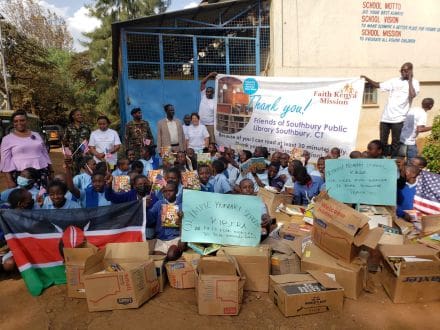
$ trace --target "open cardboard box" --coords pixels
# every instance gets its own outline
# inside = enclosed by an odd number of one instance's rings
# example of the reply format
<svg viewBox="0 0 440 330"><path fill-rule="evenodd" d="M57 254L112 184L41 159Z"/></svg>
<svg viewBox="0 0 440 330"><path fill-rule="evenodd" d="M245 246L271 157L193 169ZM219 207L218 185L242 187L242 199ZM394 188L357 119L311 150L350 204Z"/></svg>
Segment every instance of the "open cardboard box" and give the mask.
<svg viewBox="0 0 440 330"><path fill-rule="evenodd" d="M241 307L245 278L241 273L238 265L234 257L229 256L227 257L204 257L200 259L196 275L196 295L199 315L238 315Z"/></svg>
<svg viewBox="0 0 440 330"><path fill-rule="evenodd" d="M316 271L310 271L309 274L297 274L275 275L270 275L270 284L269 297L286 317L291 316L295 316L311 314L329 311L341 311L343 306L344 290L338 283L322 272Z"/></svg>
<svg viewBox="0 0 440 330"><path fill-rule="evenodd" d="M159 282L157 278L155 264L154 260L149 255L148 242L133 242L131 243L110 243L103 249L91 256L86 261L84 271L84 282L86 291L86 295L89 311L98 311L120 309L137 308L152 297L159 292ZM121 271L108 271L109 267L113 264L120 265Z"/></svg>
<svg viewBox="0 0 440 330"><path fill-rule="evenodd" d="M337 259L328 254L315 245L311 243L304 245L301 260L301 271L305 272L316 271L320 271L330 275L344 288L344 294L346 298L356 299L360 296L363 290L366 279L366 271L364 267L360 265L345 262Z"/></svg>
<svg viewBox="0 0 440 330"><path fill-rule="evenodd" d="M305 207L303 206L298 205L286 204L276 212L276 219L277 223L286 224L291 223L304 224L304 217Z"/></svg>
<svg viewBox="0 0 440 330"><path fill-rule="evenodd" d="M260 246L252 247L230 246L221 248L217 253L217 256L229 255L235 257L241 272L246 279L244 290L251 291L268 292L269 286L269 278L271 267L271 249L269 245L258 245Z"/></svg>
<svg viewBox="0 0 440 330"><path fill-rule="evenodd" d="M277 213L276 211L279 205L282 204L287 205L285 204L290 204L292 201L293 196L291 194L281 193L275 193L263 188L261 188L258 192L257 196L261 197L263 201L267 207L269 216L272 218L276 218Z"/></svg>
<svg viewBox="0 0 440 330"><path fill-rule="evenodd" d="M74 298L86 298L84 283L84 278L83 278L85 263L88 257L94 254L98 251L98 248L91 244L87 243L84 247L70 248L64 248L63 251L65 262L66 275L67 289L67 296Z"/></svg>
<svg viewBox="0 0 440 330"><path fill-rule="evenodd" d="M439 251L420 244L410 244L408 245L383 245L379 247L383 260L384 267L380 275L380 279L383 286L393 302L398 303L424 302L440 300L440 266Z"/></svg>
<svg viewBox="0 0 440 330"><path fill-rule="evenodd" d="M322 192L315 199L315 203L313 212L314 216L314 227L312 239L316 245L331 255L348 263L352 261L354 257L358 255L359 249L362 245L375 249L383 234L383 229L379 227L370 230L368 223L369 218L365 215L338 201L328 196L327 192Z"/></svg>
<svg viewBox="0 0 440 330"><path fill-rule="evenodd" d="M167 262L166 267L168 279L171 287L179 289L195 288L195 282L196 270L198 263L200 259L200 255L193 251L189 251L183 253L181 258L175 261Z"/></svg>

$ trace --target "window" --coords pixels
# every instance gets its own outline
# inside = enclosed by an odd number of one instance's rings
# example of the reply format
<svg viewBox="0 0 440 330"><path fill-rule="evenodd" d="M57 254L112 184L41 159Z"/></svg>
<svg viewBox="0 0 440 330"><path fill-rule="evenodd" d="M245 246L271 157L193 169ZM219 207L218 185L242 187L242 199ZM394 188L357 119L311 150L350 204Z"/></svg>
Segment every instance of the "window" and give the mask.
<svg viewBox="0 0 440 330"><path fill-rule="evenodd" d="M377 89L370 85L371 84L366 84L364 89L363 100L362 104L365 106L377 106Z"/></svg>

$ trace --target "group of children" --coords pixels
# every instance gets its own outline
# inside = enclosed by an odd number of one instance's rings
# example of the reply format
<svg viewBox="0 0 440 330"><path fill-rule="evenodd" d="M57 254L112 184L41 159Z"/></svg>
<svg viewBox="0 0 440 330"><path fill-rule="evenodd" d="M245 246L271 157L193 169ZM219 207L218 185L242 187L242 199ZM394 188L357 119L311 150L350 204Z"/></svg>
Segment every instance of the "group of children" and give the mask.
<svg viewBox="0 0 440 330"><path fill-rule="evenodd" d="M147 210L147 221L146 236L150 239L156 239L154 253L165 254L171 260L178 258L186 246L180 242L180 227L169 228L162 226L163 205L168 204L175 205L179 211L179 223L182 218L182 199L184 186L181 175L186 172L197 173L200 190L204 192L231 194L254 195L263 187L275 191L292 195L292 203L298 205L306 205L325 188L325 159L338 159L341 155L340 148L332 148L327 155L318 159L316 166L310 162L310 152L304 151L295 160L292 154L279 151L275 152L270 156L266 147L256 147L253 153L248 150L242 150L236 153L234 149L210 144L207 150L209 160L200 162L199 155L190 149L161 157L157 156L153 146L145 146L142 150L142 158L136 159L134 150L126 150L125 156L119 159L115 169L111 172L107 162L96 163L93 157L86 155L82 158L81 173L74 176L72 172L73 162L71 157L65 157L65 172L55 176L45 189L38 183L38 172L33 168L23 169L17 179L17 187L1 192L2 208L30 210L45 209L65 209L98 207L138 200L146 198ZM401 157L396 160L399 170L397 205L397 216L403 216L403 210L411 209L415 191L415 184L417 176L426 163L422 157L417 157L406 163ZM368 145L366 152L354 151L350 153L350 158L383 158L383 148L379 140L373 140ZM268 216L267 208L262 204L261 218L262 238L269 234L276 221ZM130 187L127 191L114 191L113 181L118 176L129 176ZM245 172L241 167L252 158L264 159L264 166L250 166ZM151 189L158 177L152 178L150 173L162 169L160 189Z"/></svg>

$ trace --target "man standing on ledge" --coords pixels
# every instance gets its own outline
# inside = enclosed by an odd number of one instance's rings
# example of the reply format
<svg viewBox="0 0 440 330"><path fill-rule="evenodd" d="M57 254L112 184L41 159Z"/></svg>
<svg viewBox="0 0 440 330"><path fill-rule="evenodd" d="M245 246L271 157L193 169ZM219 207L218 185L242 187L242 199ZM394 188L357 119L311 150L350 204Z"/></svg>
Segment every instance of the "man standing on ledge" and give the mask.
<svg viewBox="0 0 440 330"><path fill-rule="evenodd" d="M142 150L143 146L155 145L154 144L153 136L148 122L142 119L142 113L141 108L138 107L131 110L131 114L134 120L127 122L125 129L125 135L126 149L130 149L134 150L137 159L141 158Z"/></svg>
<svg viewBox="0 0 440 330"><path fill-rule="evenodd" d="M401 76L398 78L393 78L381 83L374 81L365 76L360 76L363 78L371 85L375 88L379 88L383 91L389 92L389 96L382 115L380 125L380 140L384 146L388 146L388 138L391 130L392 139L391 148L391 156L395 158L398 154L400 137L403 125L404 122L412 101L420 91L420 86L418 81L413 78L413 64L408 62L403 64L400 70Z"/></svg>
<svg viewBox="0 0 440 330"><path fill-rule="evenodd" d="M166 118L160 120L157 124L157 146L159 150L164 147L171 147L173 153L174 152L186 150L185 149L184 145L185 141L182 125L180 120L174 118L175 112L174 106L170 104L164 105L164 110L166 114Z"/></svg>
<svg viewBox="0 0 440 330"><path fill-rule="evenodd" d="M209 143L215 143L214 126L214 111L215 107L214 90L212 87L206 87L207 80L213 79L217 76L217 72L210 72L201 82L200 88L201 92L201 99L199 107L199 111L200 123L206 126L209 134Z"/></svg>

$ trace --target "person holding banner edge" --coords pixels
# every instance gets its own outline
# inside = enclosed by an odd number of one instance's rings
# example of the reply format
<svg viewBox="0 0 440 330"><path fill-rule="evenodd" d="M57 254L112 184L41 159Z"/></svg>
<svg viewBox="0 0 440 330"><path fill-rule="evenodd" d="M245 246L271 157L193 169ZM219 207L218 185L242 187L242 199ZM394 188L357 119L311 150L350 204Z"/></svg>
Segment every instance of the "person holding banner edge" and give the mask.
<svg viewBox="0 0 440 330"><path fill-rule="evenodd" d="M375 81L363 75L360 76L375 88L379 88L383 91L389 92L389 96L382 115L380 123L380 140L384 146L388 146L388 138L391 130L392 139L391 148L391 152L387 152L386 156L396 157L398 153L400 136L405 119L413 99L416 97L420 90L420 86L419 82L413 78L413 64L409 62L402 64L400 71L401 76L397 78L393 78L381 83Z"/></svg>
<svg viewBox="0 0 440 330"><path fill-rule="evenodd" d="M217 76L217 72L210 72L201 82L200 88L201 94L201 98L198 115L199 113L201 123L207 128L209 135L209 143L215 143L214 126L214 119L215 121L214 114L215 104L214 95L215 93L213 87L206 87L207 80L213 79Z"/></svg>

